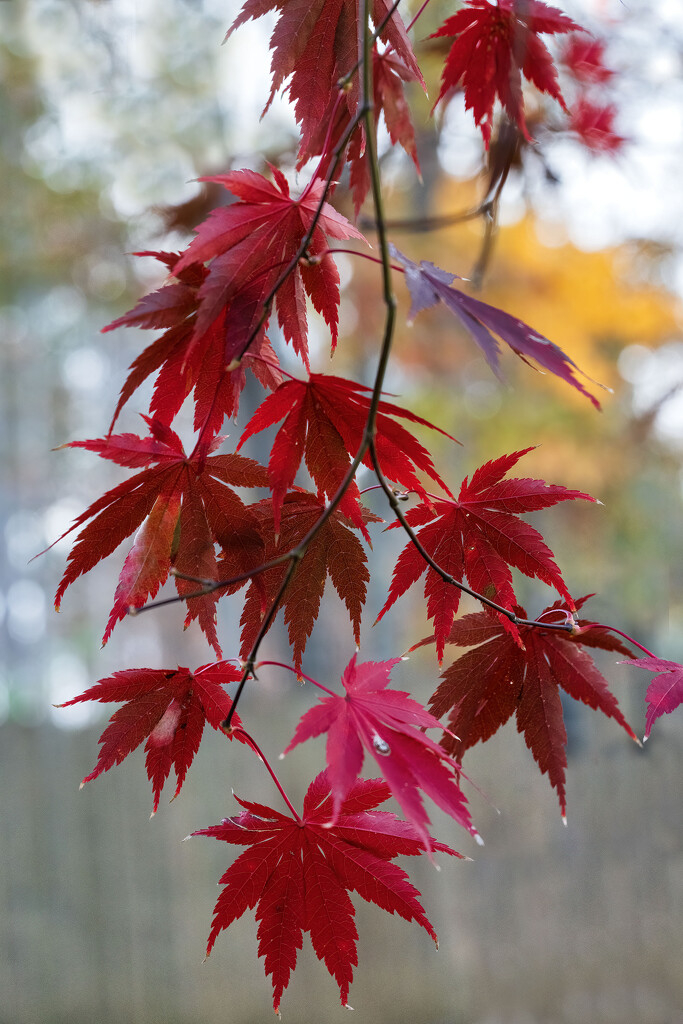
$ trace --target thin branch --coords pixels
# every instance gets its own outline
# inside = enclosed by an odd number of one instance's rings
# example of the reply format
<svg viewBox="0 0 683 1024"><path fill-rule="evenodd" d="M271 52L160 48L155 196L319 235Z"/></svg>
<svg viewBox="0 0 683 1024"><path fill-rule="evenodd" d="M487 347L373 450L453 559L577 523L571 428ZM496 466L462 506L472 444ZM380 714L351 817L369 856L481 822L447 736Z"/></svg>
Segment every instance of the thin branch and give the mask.
<svg viewBox="0 0 683 1024"><path fill-rule="evenodd" d="M394 514L423 559L444 581L472 597L484 605L504 616L511 622L517 625L541 628L564 632L571 634L576 632L576 624L573 620L562 623L549 623L526 619L518 616L511 610L500 605L474 590L461 581L456 579L436 562L425 549L414 530L407 521L403 512L400 508L398 498L382 473L374 442L370 445L370 454L375 472Z"/></svg>
<svg viewBox="0 0 683 1024"><path fill-rule="evenodd" d="M253 749L267 769L285 803L292 813L296 821L301 822L301 818L289 799L270 764L260 748L256 742L249 733L240 726L233 727L229 726L222 726L225 731L229 731L234 735L238 734L243 737L247 744Z"/></svg>

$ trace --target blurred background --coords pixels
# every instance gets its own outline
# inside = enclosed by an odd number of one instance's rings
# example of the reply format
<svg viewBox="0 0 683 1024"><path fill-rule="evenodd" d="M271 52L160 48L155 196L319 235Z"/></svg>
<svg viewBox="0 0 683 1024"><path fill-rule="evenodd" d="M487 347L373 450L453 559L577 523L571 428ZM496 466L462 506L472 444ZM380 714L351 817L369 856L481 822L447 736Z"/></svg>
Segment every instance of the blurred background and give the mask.
<svg viewBox="0 0 683 1024"><path fill-rule="evenodd" d="M197 666L213 658L200 633L181 631L182 610L174 607L120 623L104 650L100 643L124 548L70 588L58 617L51 605L71 541L32 561L84 508L124 475L86 452L51 450L68 441L104 434L127 368L147 341L131 329L100 335L100 329L161 281L157 267L132 251L183 248L212 205L225 200L193 179L235 167L294 162L296 131L288 105L278 98L263 121L272 19L248 24L220 47L239 6L231 0L1 0L0 5L0 327L0 1023L258 1021L270 1015L270 987L257 960L253 917L233 925L202 964L218 879L232 852L188 833L236 811L231 791L278 806L272 783L246 750L207 734L179 798L148 821L152 801L141 750L79 793L79 781L93 767L108 708L54 708L113 671L134 666ZM462 449L423 437L452 487L484 460L536 444L520 472L594 493L605 507L559 507L532 519L550 542L574 596L595 592L589 614L624 629L662 657L683 660L683 190L683 16L678 2L586 0L563 9L608 42L604 61L616 73L598 87L616 111L606 138L583 134L556 108L527 107L536 144L516 151L493 233L480 218L460 218L487 192L482 145L459 95L429 123L430 100L413 93L423 185L405 155L381 141L390 215L398 223L391 236L405 253L482 282L479 297L522 318L562 347L586 373L609 388L599 414L583 398L505 353L502 384L442 309L400 328L387 389L464 442ZM426 935L366 905L358 906L359 961L350 1000L364 1020L460 1024L673 1024L683 1018L683 859L680 788L683 715L660 719L644 751L636 749L614 723L568 701L568 829L563 829L555 795L511 724L467 758L466 769L485 795L469 791L483 850L436 812L433 833L475 859L470 863L406 863L441 940L438 953ZM377 276L342 256L341 339L332 371L366 381L373 371L383 315ZM392 657L429 631L418 587L372 630L402 538L376 534L361 657ZM276 759L313 697L282 672L253 685L240 709L265 751ZM305 671L334 686L353 649L349 623L335 595L327 595L304 660ZM343 1019L335 986L306 941L282 1009L287 1018ZM647 676L600 660L630 724L642 735ZM324 758L320 741L296 751L282 764L282 781L296 804ZM427 700L439 673L424 650L394 671L394 685ZM428 40L415 46L434 97L444 50ZM239 600L219 607L219 634L229 656L240 613ZM329 367L327 331L312 319L314 368ZM518 590L532 614L554 599L524 578ZM434 0L418 33L423 40L454 8ZM145 391L122 414L120 429L138 431ZM287 641L274 629L262 651L288 661ZM353 210L343 180L335 198L349 217ZM257 388L245 397L244 418L263 395ZM244 423L225 427L236 440Z"/></svg>

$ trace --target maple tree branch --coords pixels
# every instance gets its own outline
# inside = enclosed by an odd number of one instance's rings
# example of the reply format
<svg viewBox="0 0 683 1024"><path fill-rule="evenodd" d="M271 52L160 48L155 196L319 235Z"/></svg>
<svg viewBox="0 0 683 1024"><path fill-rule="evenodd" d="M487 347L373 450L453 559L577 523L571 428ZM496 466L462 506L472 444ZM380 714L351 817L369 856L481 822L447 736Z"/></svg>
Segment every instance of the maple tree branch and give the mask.
<svg viewBox="0 0 683 1024"><path fill-rule="evenodd" d="M382 261L383 296L387 311L383 338L363 436L358 450L337 491L327 506L324 513L299 543L285 558L292 559L286 575L262 623L249 655L244 664L244 670L229 713L222 727L228 728L248 678L254 674L254 666L259 647L277 612L279 604L299 564L305 555L308 546L338 506L355 476L357 470L368 450L372 450L376 419L393 338L396 310L396 300L392 292L390 260L381 187L380 173L373 128L371 37L369 26L369 0L363 0L362 12L364 26L362 92L354 126L364 119L366 127L366 151L370 174L378 228L378 238ZM319 216L333 171L332 167L316 215ZM335 164L346 143L342 146L340 142L335 151Z"/></svg>
<svg viewBox="0 0 683 1024"><path fill-rule="evenodd" d="M368 54L375 45L385 27L391 20L399 5L402 0L394 0L393 4L373 32L369 36ZM337 84L340 90L344 91L354 74L358 71L366 57L365 51L364 53L344 76L338 80ZM386 49L392 49L390 45ZM430 0L425 0L426 4Z"/></svg>
<svg viewBox="0 0 683 1024"><path fill-rule="evenodd" d="M447 583L457 588L491 609L504 616L513 624L546 629L575 634L577 629L576 624L573 620L560 623L551 623L522 618L510 609L506 608L477 592L461 581L456 579L439 565L427 552L416 533L407 521L399 505L399 497L387 481L380 467L374 440L369 447L375 473L395 516L407 534L410 540L426 563Z"/></svg>

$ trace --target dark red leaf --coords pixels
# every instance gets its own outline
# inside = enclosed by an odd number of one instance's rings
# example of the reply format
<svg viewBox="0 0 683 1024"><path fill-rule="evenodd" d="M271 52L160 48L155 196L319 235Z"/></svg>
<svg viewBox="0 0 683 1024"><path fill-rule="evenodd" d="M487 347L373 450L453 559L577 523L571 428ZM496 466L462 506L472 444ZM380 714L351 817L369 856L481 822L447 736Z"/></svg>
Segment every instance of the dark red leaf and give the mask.
<svg viewBox="0 0 683 1024"><path fill-rule="evenodd" d="M442 739L443 748L460 761L467 749L480 741L487 741L515 712L518 728L543 773L548 773L551 784L558 794L562 816L566 815L565 775L566 761L566 737L559 691L560 687L571 697L615 719L633 740L638 740L622 714L605 680L584 648L584 635L519 625L519 632L523 646L518 645L502 626L484 612L464 616L454 623L446 642L471 648L443 673L441 683L430 701L430 709L438 718L447 713L449 731ZM517 615L526 619L524 608L516 608ZM558 606L554 605L541 614L540 619Z"/></svg>
<svg viewBox="0 0 683 1024"><path fill-rule="evenodd" d="M360 643L361 612L365 602L369 577L364 549L347 518L337 510L329 518L309 545L283 598L284 615L296 667L300 669L302 656L318 615L320 604L328 576L345 604L352 624L356 645ZM296 547L320 518L326 507L315 495L297 489L287 495L283 504L279 532L275 531L273 502L269 499L251 506L249 510L258 522L260 535L264 537L266 547L264 561L279 557ZM242 614L241 652L243 657L248 656L261 624L264 612L264 587L268 603L276 597L289 563L284 563L259 575L250 584ZM363 510L363 523L382 521L367 510ZM229 578L234 574L223 571L220 578Z"/></svg>
<svg viewBox="0 0 683 1024"><path fill-rule="evenodd" d="M269 484L265 469L252 460L238 455L210 455L223 439L215 437L212 448L199 447L188 458L179 437L159 420L147 418L151 436L142 438L132 434L114 435L107 438L72 443L69 447L82 447L128 468L146 467L101 497L76 519L62 537L84 525L68 558L68 565L54 599L57 610L68 586L112 552L133 532L138 531L120 574L114 602L103 638L105 644L117 622L133 608L140 607L158 592L174 564L184 574L215 580L217 572L214 544L233 551L233 562L240 565L242 573L262 563L264 547L256 521L231 487L260 487ZM187 623L196 618L216 652L221 655L215 628L215 593L192 599L188 604ZM177 579L179 594L195 592L198 586Z"/></svg>
<svg viewBox="0 0 683 1024"><path fill-rule="evenodd" d="M321 124L329 122L330 109L339 95L338 82L350 72L359 60L362 35L359 0L247 0L227 35L250 19L256 19L273 10L278 11L278 19L271 37L270 46L273 53L271 65L272 87L266 110L277 92L288 82L287 89L301 132L299 155L301 162L320 151L313 142ZM374 24L379 25L390 14L380 38L389 45L410 76L423 81L400 15L389 0L371 0L370 13ZM360 97L359 75L352 75L340 101L348 118L355 116Z"/></svg>
<svg viewBox="0 0 683 1024"><path fill-rule="evenodd" d="M279 528L279 514L285 494L292 486L303 457L321 498L332 498L339 488L361 444L370 406L370 389L345 379L329 375L311 374L308 382L293 379L285 382L261 404L244 430L237 449L249 438L285 418L272 447L268 470L272 489L276 532ZM382 470L387 477L426 498L426 491L415 474L415 468L421 469L450 493L435 468L429 454L409 431L391 418L398 416L431 429L439 430L421 417L390 403L380 400L377 413L375 443ZM352 482L339 508L358 528L362 528L360 497L356 483ZM364 463L372 468L370 457L366 455Z"/></svg>
<svg viewBox="0 0 683 1024"><path fill-rule="evenodd" d="M217 731L230 710L232 704L223 687L240 679L242 673L233 665L223 661L202 666L192 673L185 667L174 670L136 669L121 671L101 680L78 696L60 706L65 707L81 702L93 701L122 703L122 707L115 711L99 740L101 747L96 766L83 780L85 784L122 761L146 739L146 766L154 797L153 814L157 811L162 790L171 770L175 769L177 784L174 797L179 794L187 772L199 747L206 720ZM233 722L238 725L238 715L233 715Z"/></svg>

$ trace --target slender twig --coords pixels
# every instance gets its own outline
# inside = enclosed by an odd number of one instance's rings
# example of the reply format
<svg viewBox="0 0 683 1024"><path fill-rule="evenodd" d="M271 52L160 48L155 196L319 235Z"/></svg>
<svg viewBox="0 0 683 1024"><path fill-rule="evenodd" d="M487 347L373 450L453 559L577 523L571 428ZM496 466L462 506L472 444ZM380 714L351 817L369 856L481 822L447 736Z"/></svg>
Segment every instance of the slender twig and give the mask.
<svg viewBox="0 0 683 1024"><path fill-rule="evenodd" d="M296 821L301 822L301 818L289 799L270 764L259 746L249 733L240 726L230 727L224 727L226 732L228 730L234 735L240 735L245 741L255 752L265 766L274 782L284 801L292 813Z"/></svg>
<svg viewBox="0 0 683 1024"><path fill-rule="evenodd" d="M258 663L254 668L259 668L263 666L272 666L284 668L311 683L331 696L337 697L338 695L328 688L316 680L305 673L285 663L277 661L265 660Z"/></svg>
<svg viewBox="0 0 683 1024"><path fill-rule="evenodd" d="M601 628L612 632L619 635L636 647L645 653L648 657L656 658L657 656L652 652L629 635L621 630L615 627L601 623L586 623L574 630L576 634L586 633L592 629Z"/></svg>
<svg viewBox="0 0 683 1024"><path fill-rule="evenodd" d="M493 610L504 616L513 624L565 632L571 634L576 631L576 624L573 620L562 623L550 623L522 618L513 611L500 605L469 587L446 571L431 557L422 544L400 508L397 497L382 472L374 443L370 447L370 455L377 478L387 497L394 514L425 562L447 583L457 588Z"/></svg>

